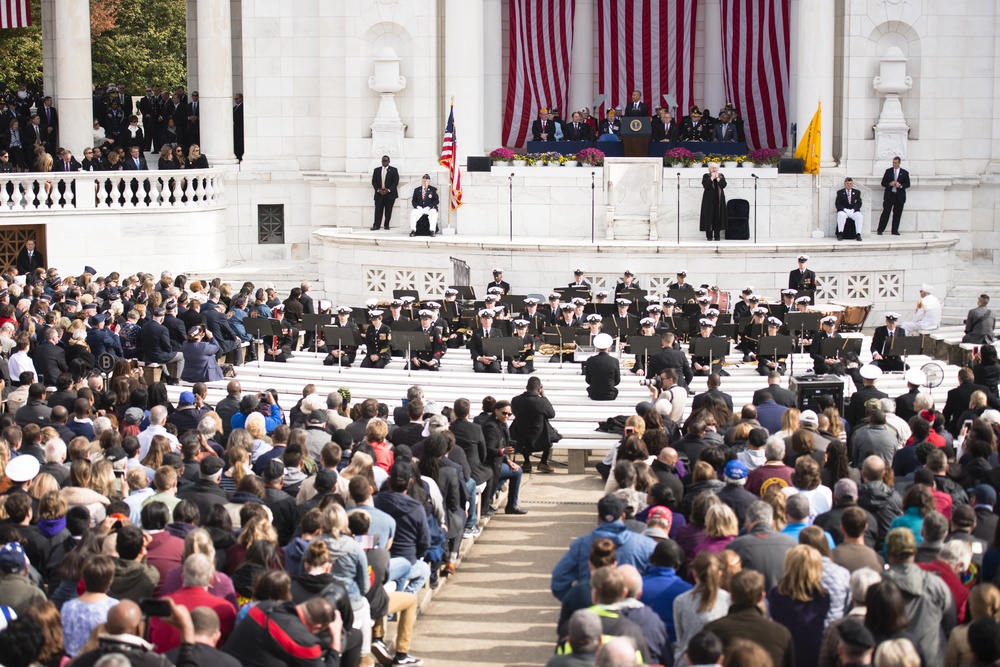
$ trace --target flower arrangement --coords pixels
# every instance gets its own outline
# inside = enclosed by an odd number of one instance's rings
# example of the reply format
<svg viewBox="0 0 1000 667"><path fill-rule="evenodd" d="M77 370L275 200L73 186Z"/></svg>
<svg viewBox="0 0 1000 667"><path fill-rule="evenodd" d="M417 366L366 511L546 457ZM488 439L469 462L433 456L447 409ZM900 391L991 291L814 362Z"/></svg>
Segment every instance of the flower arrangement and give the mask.
<svg viewBox="0 0 1000 667"><path fill-rule="evenodd" d="M492 151L489 156L494 164L501 163L507 163L513 161L517 157L515 152L512 150L504 147L500 147Z"/></svg>
<svg viewBox="0 0 1000 667"><path fill-rule="evenodd" d="M603 166L605 157L605 154L600 150L593 148L586 148L578 153L576 157L578 161L581 165L592 166Z"/></svg>
<svg viewBox="0 0 1000 667"><path fill-rule="evenodd" d="M525 156L526 164L528 166L533 166L539 163L544 162L544 154L540 153L530 153Z"/></svg>
<svg viewBox="0 0 1000 667"><path fill-rule="evenodd" d="M561 155L558 162L560 166L565 166L569 163L576 163L578 157L574 154Z"/></svg>
<svg viewBox="0 0 1000 667"><path fill-rule="evenodd" d="M689 149L678 147L666 151L664 155L664 165L667 166L679 163L690 164L695 160L695 155Z"/></svg>
<svg viewBox="0 0 1000 667"><path fill-rule="evenodd" d="M541 160L544 164L549 165L553 164L558 166L562 161L563 156L560 153L553 151L542 154Z"/></svg>
<svg viewBox="0 0 1000 667"><path fill-rule="evenodd" d="M750 154L750 160L757 165L773 165L778 163L782 155L776 150L768 148L762 148L754 151Z"/></svg>

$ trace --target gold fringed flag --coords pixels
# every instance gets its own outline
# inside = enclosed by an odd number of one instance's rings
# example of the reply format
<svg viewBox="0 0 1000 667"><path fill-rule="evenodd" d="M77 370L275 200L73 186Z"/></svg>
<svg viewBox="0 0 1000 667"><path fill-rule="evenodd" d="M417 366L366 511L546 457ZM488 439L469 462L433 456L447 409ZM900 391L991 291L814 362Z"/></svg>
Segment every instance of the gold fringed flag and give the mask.
<svg viewBox="0 0 1000 667"><path fill-rule="evenodd" d="M818 175L820 170L821 134L821 102L801 139L794 154L794 158L802 158L804 162L804 173Z"/></svg>

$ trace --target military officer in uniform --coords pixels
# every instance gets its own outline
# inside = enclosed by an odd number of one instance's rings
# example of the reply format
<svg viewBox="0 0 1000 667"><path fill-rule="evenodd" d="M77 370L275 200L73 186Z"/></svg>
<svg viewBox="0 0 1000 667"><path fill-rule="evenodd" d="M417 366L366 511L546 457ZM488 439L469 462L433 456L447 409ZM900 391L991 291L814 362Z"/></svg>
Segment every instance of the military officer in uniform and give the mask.
<svg viewBox="0 0 1000 667"><path fill-rule="evenodd" d="M694 298L694 287L686 282L687 272L683 270L676 273L676 280L668 286L669 291L680 290L686 292L691 292L690 296L685 296L681 301L682 304Z"/></svg>
<svg viewBox="0 0 1000 667"><path fill-rule="evenodd" d="M528 322L528 332L535 340L539 339L548 323L548 318L546 313L539 311L539 299L532 297L528 297L524 299L525 307L520 318Z"/></svg>
<svg viewBox="0 0 1000 667"><path fill-rule="evenodd" d="M376 309L369 311L370 323L365 333L366 355L361 365L362 368L384 368L391 359L390 343L391 339L391 330L383 321L383 310Z"/></svg>
<svg viewBox="0 0 1000 667"><path fill-rule="evenodd" d="M837 317L832 315L821 318L821 330L813 336L809 352L814 364L814 371L817 375L826 374L845 375L845 359L839 354L834 357L827 357L822 354L823 342L830 339L841 339L840 335L836 330Z"/></svg>
<svg viewBox="0 0 1000 667"><path fill-rule="evenodd" d="M588 396L593 400L606 401L615 399L618 394L617 386L621 381L619 360L607 354L613 343L613 338L604 332L594 337L593 343L598 353L586 361L583 366L583 371L586 378Z"/></svg>
<svg viewBox="0 0 1000 667"><path fill-rule="evenodd" d="M485 308L479 311L480 326L473 333L469 346L472 359L474 372L479 373L501 373L501 367L498 357L486 355L484 351L483 338L498 338L502 336L501 332L493 327L494 315L492 310Z"/></svg>
<svg viewBox="0 0 1000 667"><path fill-rule="evenodd" d="M554 325L558 323L562 317L561 296L559 292L551 292L548 297L548 303L547 307L548 313L548 325Z"/></svg>
<svg viewBox="0 0 1000 667"><path fill-rule="evenodd" d="M722 370L722 359L717 357L713 358L706 356L694 356L693 352L696 340L700 338L715 338L714 333L714 326L711 320L706 318L701 318L699 322L699 332L698 336L692 336L689 348L689 354L692 360L692 371L695 376L707 376L713 373L721 375L726 374Z"/></svg>
<svg viewBox="0 0 1000 667"><path fill-rule="evenodd" d="M619 333L619 339L623 342L627 341L628 334L635 332L638 328L639 319L628 311L633 301L626 298L616 298L615 302L618 311L612 316L612 320Z"/></svg>
<svg viewBox="0 0 1000 667"><path fill-rule="evenodd" d="M624 291L635 289L639 288L635 283L635 274L630 270L625 270L622 281L618 283L615 288L615 294L616 298Z"/></svg>
<svg viewBox="0 0 1000 667"><path fill-rule="evenodd" d="M741 291L740 297L740 301L736 303L733 309L733 317L734 321L751 316L751 310L753 306L750 305L750 297L753 296L754 287L748 286Z"/></svg>
<svg viewBox="0 0 1000 667"><path fill-rule="evenodd" d="M870 349L874 364L880 367L884 372L905 370L901 356L891 354L894 348L894 343L897 337L905 337L905 331L897 325L900 316L892 311L885 315L886 324L875 329Z"/></svg>
<svg viewBox="0 0 1000 667"><path fill-rule="evenodd" d="M777 358L773 355L765 355L759 354L760 344L758 340L758 354L756 354L757 366L757 371L759 375L766 376L772 371L776 371L783 376L787 369L787 357L779 357ZM768 318L767 323L767 331L761 340L769 336L778 336L782 327L782 321L774 316Z"/></svg>
<svg viewBox="0 0 1000 667"><path fill-rule="evenodd" d="M327 356L323 361L324 365L338 365L346 367L350 367L355 361L358 348L356 345L345 345L340 348L334 345L333 347L327 346ZM351 330L355 332L359 331L358 327L350 318L352 311L350 307L342 306L337 309L337 316L332 325L332 326Z"/></svg>
<svg viewBox="0 0 1000 667"><path fill-rule="evenodd" d="M436 315L430 309L422 309L419 313L420 331L429 337L430 346L429 350L412 351L406 370L422 370L440 371L440 360L447 348L441 335L441 331L432 325Z"/></svg>
<svg viewBox="0 0 1000 667"><path fill-rule="evenodd" d="M802 254L798 256L798 268L789 272L788 288L797 292L804 291L814 291L817 287L816 276L815 272L807 268L807 264L810 258L807 254Z"/></svg>
<svg viewBox="0 0 1000 667"><path fill-rule="evenodd" d="M574 271L574 282L569 283L567 287L581 289L590 289L591 285L584 280L584 269L579 268Z"/></svg>
<svg viewBox="0 0 1000 667"><path fill-rule="evenodd" d="M759 340L767 332L767 309L762 307L757 307L751 313L752 317L751 322L746 325L740 335L740 341L737 347L743 352L743 362L751 362L755 357Z"/></svg>
<svg viewBox="0 0 1000 667"><path fill-rule="evenodd" d="M529 321L522 318L514 320L514 337L522 342L522 347L517 356L508 360L507 365L507 372L513 374L530 374L534 372L533 360L534 358L534 346L535 342L534 337L528 333Z"/></svg>

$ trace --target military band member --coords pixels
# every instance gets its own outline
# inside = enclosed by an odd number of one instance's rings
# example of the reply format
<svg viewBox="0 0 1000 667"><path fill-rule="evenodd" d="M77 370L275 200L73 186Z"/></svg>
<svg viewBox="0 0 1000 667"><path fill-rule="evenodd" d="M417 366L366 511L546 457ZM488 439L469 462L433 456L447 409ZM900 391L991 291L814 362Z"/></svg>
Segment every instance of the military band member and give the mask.
<svg viewBox="0 0 1000 667"><path fill-rule="evenodd" d="M709 317L709 310L711 310L711 299L707 295L697 296L695 300L698 306L698 311L694 313L690 320L690 332L692 336L697 335L700 328L700 320Z"/></svg>
<svg viewBox="0 0 1000 667"><path fill-rule="evenodd" d="M555 326L562 327L571 327L575 329L584 325L574 314L574 306L570 303L565 303L561 305L561 317L555 324ZM575 350L576 346L575 340L562 338L561 343L562 351L554 355L550 358L550 362L557 362L561 361L572 362L574 358L573 350ZM557 346L561 340L556 336L551 338L547 338L546 342Z"/></svg>
<svg viewBox="0 0 1000 667"><path fill-rule="evenodd" d="M474 372L481 373L501 373L501 367L498 357L486 355L484 349L483 340L487 338L498 338L502 337L500 330L493 328L494 314L492 310L485 308L479 311L479 317L480 325L473 333L469 346L472 359Z"/></svg>
<svg viewBox="0 0 1000 667"><path fill-rule="evenodd" d="M457 298L459 291L450 287L444 290L443 317L448 323L448 333L446 337L442 329L442 335L445 339L447 347L451 349L462 347L466 342L466 338L464 334L459 331L461 313Z"/></svg>
<svg viewBox="0 0 1000 667"><path fill-rule="evenodd" d="M699 322L699 332L698 336L693 336L689 346L689 355L692 361L692 371L695 376L707 376L712 373L723 374L722 367L722 363L723 359L717 357L713 358L706 356L694 356L693 352L696 340L700 338L717 338L714 334L714 326L711 320L703 317Z"/></svg>
<svg viewBox="0 0 1000 667"><path fill-rule="evenodd" d="M786 314L795 310L795 300L796 290L792 289L783 289L781 292L782 302L776 314L783 322Z"/></svg>
<svg viewBox="0 0 1000 667"><path fill-rule="evenodd" d="M534 338L528 333L529 321L525 319L517 319L513 321L514 329L514 337L522 342L522 347L517 356L508 360L507 372L513 374L530 374L534 372L533 360L534 358Z"/></svg>
<svg viewBox="0 0 1000 667"><path fill-rule="evenodd" d="M285 317L284 304L278 304L272 308L272 317L280 322L281 334L267 337L268 345L265 346L264 355L264 361L285 362L292 356L292 344L298 337L298 332Z"/></svg>
<svg viewBox="0 0 1000 667"><path fill-rule="evenodd" d="M326 346L328 354L323 360L323 364L328 366L337 365L345 367L349 367L355 362L358 349L358 345L344 345L341 347L335 345L331 346ZM332 326L351 330L355 332L359 331L358 327L350 318L352 311L350 307L342 306L337 309L337 316L333 322Z"/></svg>
<svg viewBox="0 0 1000 667"><path fill-rule="evenodd" d="M740 335L740 341L737 347L743 352L743 362L749 362L753 360L756 353L758 342L763 335L766 335L767 327L767 308L757 307L751 312L752 318L751 322L746 325Z"/></svg>
<svg viewBox="0 0 1000 667"><path fill-rule="evenodd" d="M822 352L824 340L841 339L840 333L835 331L838 317L832 315L821 318L821 330L812 337L812 345L808 349L814 365L814 371L817 375L826 374L845 375L845 359L839 354L833 357L825 357Z"/></svg>
<svg viewBox="0 0 1000 667"><path fill-rule="evenodd" d="M391 329L383 321L383 310L376 309L369 311L370 323L365 333L366 355L361 364L361 368L384 368L391 359L390 343L391 339Z"/></svg>
<svg viewBox="0 0 1000 667"><path fill-rule="evenodd" d="M736 303L733 309L733 318L736 322L741 318L749 317L751 314L752 307L749 300L753 293L754 288L751 286L747 286L742 291L740 295L740 301Z"/></svg>
<svg viewBox="0 0 1000 667"><path fill-rule="evenodd" d="M562 317L562 310L561 295L557 292L551 292L548 297L548 320L547 324L552 325L557 324Z"/></svg>
<svg viewBox="0 0 1000 667"><path fill-rule="evenodd" d="M659 304L653 304L646 306L646 317L651 318L653 321L654 330L660 328L661 316L664 308Z"/></svg>
<svg viewBox="0 0 1000 667"><path fill-rule="evenodd" d="M638 329L639 319L628 311L632 303L630 299L624 298L616 298L616 302L617 312L612 317L615 326L619 332L619 336L622 342L627 341L628 334Z"/></svg>
<svg viewBox="0 0 1000 667"><path fill-rule="evenodd" d="M574 307L574 315L582 324L585 320L585 315L584 310L587 304L587 300L582 297L574 297L571 302Z"/></svg>
<svg viewBox="0 0 1000 667"><path fill-rule="evenodd" d="M772 371L776 371L782 375L784 375L787 369L787 357L779 357L777 358L773 355L763 355L758 353L756 356L757 364L757 371L759 375L766 376ZM767 323L767 334L761 339L771 336L778 336L783 325L781 320L773 316L768 318ZM760 343L758 341L758 352Z"/></svg>
<svg viewBox="0 0 1000 667"><path fill-rule="evenodd" d="M669 297L662 300L662 305L663 311L660 318L660 326L668 330L675 331L679 337L683 337L687 335L689 331L680 331L681 325L679 318L680 316L675 314L677 303L676 299Z"/></svg>
<svg viewBox="0 0 1000 667"><path fill-rule="evenodd" d="M788 287L799 292L804 291L814 291L817 287L816 276L815 272L807 268L807 264L810 258L807 254L802 254L798 256L798 268L792 270L789 274Z"/></svg>
<svg viewBox="0 0 1000 667"><path fill-rule="evenodd" d="M599 314L594 313L586 316L584 320L584 326L589 333L591 342L600 333L602 332L603 326L603 317Z"/></svg>
<svg viewBox="0 0 1000 667"><path fill-rule="evenodd" d="M681 290L687 292L691 292L689 299L694 299L694 287L686 282L687 274L684 270L676 272L676 281L670 284L668 288L670 290ZM683 301L686 302L688 298Z"/></svg>
<svg viewBox="0 0 1000 667"><path fill-rule="evenodd" d="M430 349L425 351L416 351L412 352L407 366L409 370L427 370L436 371L440 370L440 361L447 349L440 332L433 324L435 316L432 310L424 309L419 312L420 331L429 337Z"/></svg>
<svg viewBox="0 0 1000 667"><path fill-rule="evenodd" d="M497 287L502 290L501 294L504 295L510 294L511 288L509 284L503 280L503 269L499 267L493 268L493 281L487 285L487 291L492 287Z"/></svg>
<svg viewBox="0 0 1000 667"><path fill-rule="evenodd" d="M524 300L525 308L520 318L528 322L528 333L536 339L540 338L545 328L549 321L545 313L539 311L539 300L533 297L529 297Z"/></svg>
<svg viewBox="0 0 1000 667"><path fill-rule="evenodd" d="M487 294L498 298L502 296L503 292L501 287L491 285L487 290Z"/></svg>
<svg viewBox="0 0 1000 667"><path fill-rule="evenodd" d="M385 323L390 329L398 322L411 319L403 310L403 301L400 299L393 299L390 303L390 313Z"/></svg>
<svg viewBox="0 0 1000 667"><path fill-rule="evenodd" d="M693 379L693 373L686 355L680 348L676 335L672 332L665 332L661 338L661 350L649 358L648 367L641 370L641 364L637 364L640 368L636 374L640 376L654 377L660 374L667 368L677 370L677 382L686 388Z"/></svg>
<svg viewBox="0 0 1000 667"><path fill-rule="evenodd" d="M619 360L607 354L613 344L613 338L604 332L594 337L593 344L597 351L595 355L583 363L583 369L586 379L588 396L593 400L614 400L618 394L617 386L621 381Z"/></svg>
<svg viewBox="0 0 1000 667"><path fill-rule="evenodd" d="M890 312L885 315L886 324L875 329L870 350L872 354L873 363L880 367L884 372L905 370L901 356L889 356L894 348L894 342L897 337L905 337L906 333L903 329L897 326L900 315Z"/></svg>
<svg viewBox="0 0 1000 667"><path fill-rule="evenodd" d="M607 291L598 291L594 293L594 303L607 303L608 296L609 296Z"/></svg>
<svg viewBox="0 0 1000 667"><path fill-rule="evenodd" d="M590 290L591 285L584 280L584 269L579 268L574 271L574 281L568 284L568 288L586 289Z"/></svg>
<svg viewBox="0 0 1000 667"><path fill-rule="evenodd" d="M630 270L625 270L622 281L618 283L615 288L615 295L616 299L623 292L638 288L638 286L635 282L635 274Z"/></svg>

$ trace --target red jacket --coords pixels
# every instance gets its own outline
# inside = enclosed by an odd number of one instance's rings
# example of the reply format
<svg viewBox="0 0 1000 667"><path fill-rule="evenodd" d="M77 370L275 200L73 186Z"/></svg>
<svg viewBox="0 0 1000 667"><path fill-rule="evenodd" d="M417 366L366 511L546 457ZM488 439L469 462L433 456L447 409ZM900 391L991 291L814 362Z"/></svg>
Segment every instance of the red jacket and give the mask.
<svg viewBox="0 0 1000 667"><path fill-rule="evenodd" d="M157 585L155 593L158 597L161 593L162 585L168 573L172 568L182 565L184 546L184 540L172 535L165 530L153 535L150 543L147 548L147 562L160 573L160 581Z"/></svg>
<svg viewBox="0 0 1000 667"><path fill-rule="evenodd" d="M208 607L215 611L219 615L221 636L219 645L225 642L231 633L235 623L236 611L232 604L223 598L210 594L204 587L186 587L162 597L173 599L178 605L182 605L191 610L199 606ZM149 625L149 641L155 645L157 653L164 653L180 645L181 636L178 629L159 618L151 618Z"/></svg>

